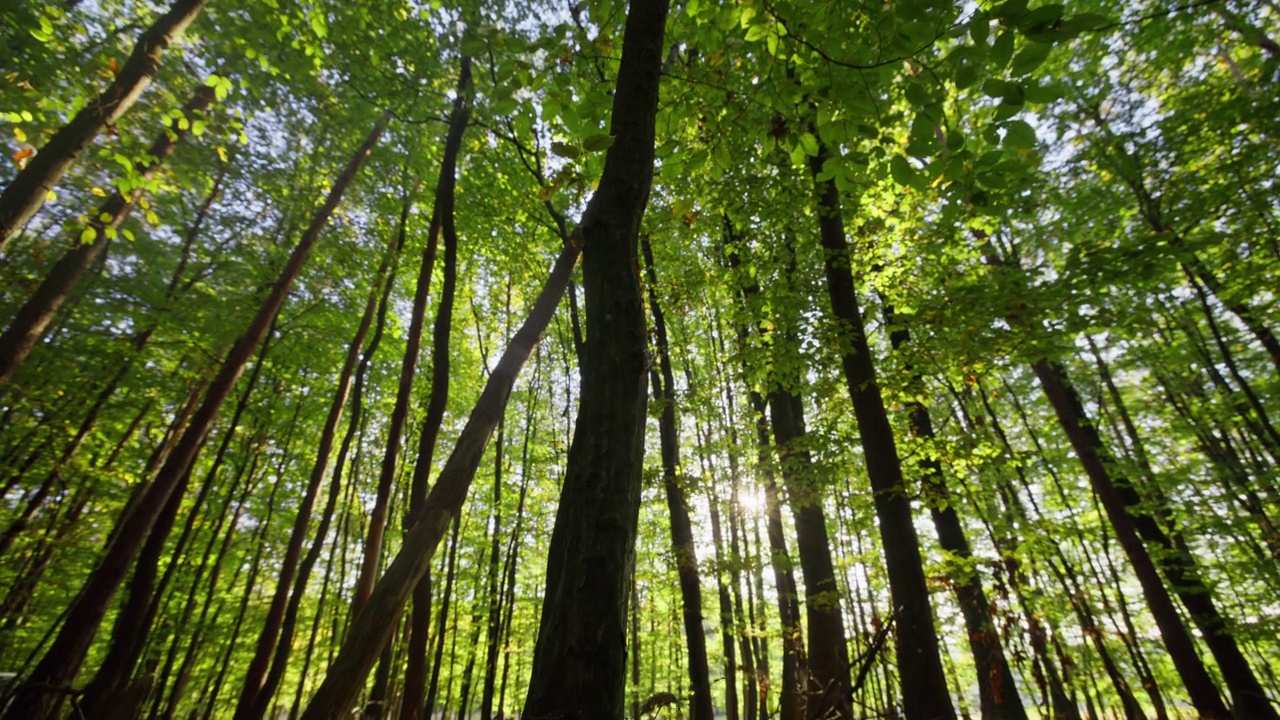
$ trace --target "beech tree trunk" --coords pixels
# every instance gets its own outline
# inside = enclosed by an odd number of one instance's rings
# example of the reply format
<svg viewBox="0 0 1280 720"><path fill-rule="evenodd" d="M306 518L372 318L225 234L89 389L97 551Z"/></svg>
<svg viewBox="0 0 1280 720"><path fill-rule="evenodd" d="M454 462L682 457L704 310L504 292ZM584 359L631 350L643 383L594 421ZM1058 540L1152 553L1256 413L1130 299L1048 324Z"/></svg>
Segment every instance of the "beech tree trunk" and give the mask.
<svg viewBox="0 0 1280 720"><path fill-rule="evenodd" d="M990 606L979 574L974 569L965 576L952 578L954 591L964 619L970 650L974 657L983 720L1023 720L1027 717L1003 648L1003 642L993 622ZM969 542L948 488L941 464L931 452L925 452L917 463L932 497L930 512L941 547L958 558L969 560L972 556ZM933 444L935 437L930 411L921 401L908 402L910 429L922 441ZM895 352L900 352L910 341L910 330L896 317L891 305L885 304L884 316L886 324L890 326L890 341ZM913 384L918 384L919 379L915 370L908 364L907 369Z"/></svg>
<svg viewBox="0 0 1280 720"><path fill-rule="evenodd" d="M199 14L207 0L178 0L141 35L131 54L109 87L82 109L46 143L0 194L0 252L2 252L44 203L47 195L95 137L121 117L138 99L156 73L163 52Z"/></svg>
<svg viewBox="0 0 1280 720"><path fill-rule="evenodd" d="M674 383L665 318L660 306L656 290L657 280L653 254L648 239L644 236L642 244L649 285L648 292L650 309L653 319L660 370L650 369L650 382L653 386L654 400L661 408L659 423L664 492L669 513L673 555L676 562L682 602L682 614L688 654L687 670L693 692L690 714L693 720L713 720L713 710L705 636L702 627L702 606L701 587L692 529L683 483L680 475L679 441Z"/></svg>
<svg viewBox="0 0 1280 720"><path fill-rule="evenodd" d="M617 141L608 149L602 176L578 227L584 242L584 291L587 332L581 367L581 399L549 551L542 613L523 717L529 720L549 718L607 720L623 717L625 700L627 609L638 519L647 397L645 317L637 275L637 240L652 183L656 115L668 0L632 0L626 19L619 72L613 99L611 130Z"/></svg>
<svg viewBox="0 0 1280 720"><path fill-rule="evenodd" d="M7 384L19 370L75 286L104 253L108 245L142 194L142 188L136 188L126 197L118 190L93 212L87 231L93 234L88 242L79 239L51 268L42 282L16 313L11 323L0 336L0 386ZM182 130L175 119L153 142L148 152L148 160L137 164L136 170L143 179L152 178L189 130ZM212 87L201 86L183 108L184 117L190 118L208 108L215 96Z"/></svg>
<svg viewBox="0 0 1280 720"><path fill-rule="evenodd" d="M305 720L346 717L352 707L381 649L389 642L411 591L427 569L439 542L453 517L459 513L491 435L503 413L514 381L550 320L568 282L580 251L574 243L561 252L525 323L520 327L492 372L450 456L406 536L401 549L376 584L360 614L354 620L343 643L326 676L301 718Z"/></svg>
<svg viewBox="0 0 1280 720"><path fill-rule="evenodd" d="M57 691L73 682L109 605L149 533L169 499L184 478L222 406L283 305L293 283L345 191L372 150L391 116L384 113L334 184L323 206L318 210L244 334L231 349L219 373L209 387L200 406L149 487L120 521L115 537L68 610L61 631L19 689L3 716L5 720L42 720L56 714L61 694Z"/></svg>
<svg viewBox="0 0 1280 720"><path fill-rule="evenodd" d="M854 287L839 195L833 183L816 180L829 154L824 147L810 162L814 185L828 291L833 314L848 344L842 352L842 366L859 427L890 584L890 593L896 612L897 641L896 650L906 720L950 720L954 715L938 645L911 504L905 488L893 432L887 416Z"/></svg>
<svg viewBox="0 0 1280 720"><path fill-rule="evenodd" d="M446 409L449 389L450 345L454 301L456 292L458 239L454 213L457 170L463 138L471 117L471 57L464 55L461 60L458 82L443 151L441 168L436 188L432 222L433 229L438 227L443 236L445 253L443 285L433 331L431 392L419 437L418 450L410 490L408 518L419 512L427 495L435 448ZM402 713L405 720L416 720L420 715L426 681L426 661L430 619L431 590L430 577L427 573L415 590L410 620Z"/></svg>
<svg viewBox="0 0 1280 720"><path fill-rule="evenodd" d="M309 479L301 502L298 506L292 529L276 581L276 587L242 686L236 709L236 720L263 717L275 689L264 687L272 656L276 648L293 586L293 582L314 507L323 481L328 471L328 462L352 385L352 379L368 332L372 324L383 284L382 279L387 274L394 254L404 242L403 216L401 231L383 259L375 277L355 334L349 345L322 431Z"/></svg>

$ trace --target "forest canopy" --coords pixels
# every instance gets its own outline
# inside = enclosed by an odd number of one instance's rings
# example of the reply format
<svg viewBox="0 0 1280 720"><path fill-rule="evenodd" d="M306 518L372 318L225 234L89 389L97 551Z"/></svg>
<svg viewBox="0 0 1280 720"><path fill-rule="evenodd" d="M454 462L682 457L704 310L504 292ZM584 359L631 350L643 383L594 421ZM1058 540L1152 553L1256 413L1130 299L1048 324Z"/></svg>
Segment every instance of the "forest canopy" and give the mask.
<svg viewBox="0 0 1280 720"><path fill-rule="evenodd" d="M939 0L348 0L16 0L0 11L0 715L4 720L226 718L839 720L1280 718L1280 430L1280 192L1280 6L1272 0L943 2Z"/></svg>

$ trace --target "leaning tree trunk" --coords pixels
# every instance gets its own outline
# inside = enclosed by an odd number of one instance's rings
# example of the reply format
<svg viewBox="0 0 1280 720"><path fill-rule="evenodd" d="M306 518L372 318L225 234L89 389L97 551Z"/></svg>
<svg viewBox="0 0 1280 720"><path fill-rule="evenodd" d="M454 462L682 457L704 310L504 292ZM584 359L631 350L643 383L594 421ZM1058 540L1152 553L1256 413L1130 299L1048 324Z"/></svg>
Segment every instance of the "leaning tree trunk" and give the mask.
<svg viewBox="0 0 1280 720"><path fill-rule="evenodd" d="M549 551L542 613L523 717L533 720L552 717L603 720L623 717L625 699L627 603L639 512L646 404L646 340L644 310L636 273L638 233L652 184L655 126L668 0L632 0L626 20L619 71L613 101L611 130L616 140L608 150L599 186L589 202L578 229L584 239L584 287L587 333L581 368L581 400Z"/></svg>
<svg viewBox="0 0 1280 720"><path fill-rule="evenodd" d="M276 587L242 686L236 709L236 718L258 718L264 715L275 689L264 687L271 660L285 620L287 607L314 506L328 468L328 462L352 385L352 380L366 336L372 324L383 283L397 248L403 244L403 216L399 240L389 247L371 284L369 295L354 337L349 345L322 431L308 483L297 512L276 582ZM403 215L408 212L407 201Z"/></svg>
<svg viewBox="0 0 1280 720"><path fill-rule="evenodd" d="M244 334L231 349L219 373L207 390L203 402L149 487L122 519L108 548L71 605L57 637L19 689L3 715L5 720L31 720L56 717L62 690L74 680L111 601L168 500L181 483L225 401L283 305L291 287L338 203L380 136L391 115L384 113L334 184L323 206L318 209Z"/></svg>
<svg viewBox="0 0 1280 720"><path fill-rule="evenodd" d="M0 253L6 248L43 204L47 195L95 137L118 120L138 99L157 71L162 53L200 13L207 0L177 0L168 11L141 35L130 56L110 86L81 110L46 143L0 195Z"/></svg>
<svg viewBox="0 0 1280 720"><path fill-rule="evenodd" d="M503 412L516 377L549 322L569 280L581 248L575 242L563 250L529 314L493 370L451 454L403 542L402 547L370 594L361 613L355 618L340 649L325 678L302 716L303 720L347 717L378 655L391 638L412 589L427 570L443 533L460 510L484 453L484 449Z"/></svg>
<svg viewBox="0 0 1280 720"><path fill-rule="evenodd" d="M889 579L891 598L896 611L897 637L896 652L906 720L950 720L954 713L939 650L917 533L891 426L884 405L853 282L850 253L845 234L839 195L834 183L817 180L830 153L824 147L810 161L818 210L819 225L831 309L847 344L842 352L842 366L859 427Z"/></svg>
<svg viewBox="0 0 1280 720"><path fill-rule="evenodd" d="M10 382L40 339L71 291L101 256L142 194L142 187L137 187L126 196L117 190L94 212L85 232L89 242L83 237L55 263L39 286L16 313L12 321L0 337L0 387ZM144 180L154 177L165 159L171 155L179 142L188 132L176 120L155 139L148 151L147 159L136 164L135 170ZM184 118L208 109L215 96L212 88L203 85L183 107Z"/></svg>
<svg viewBox="0 0 1280 720"><path fill-rule="evenodd" d="M687 669L693 692L691 720L712 720L713 712L705 636L703 629L701 586L691 524L684 487L680 477L679 434L675 404L674 378L665 319L658 300L656 272L652 250L647 238L641 240L649 284L648 292L650 309L653 316L660 370L650 370L655 402L660 405L659 425L664 492L669 513L673 553L677 567L682 604L682 612L688 656Z"/></svg>

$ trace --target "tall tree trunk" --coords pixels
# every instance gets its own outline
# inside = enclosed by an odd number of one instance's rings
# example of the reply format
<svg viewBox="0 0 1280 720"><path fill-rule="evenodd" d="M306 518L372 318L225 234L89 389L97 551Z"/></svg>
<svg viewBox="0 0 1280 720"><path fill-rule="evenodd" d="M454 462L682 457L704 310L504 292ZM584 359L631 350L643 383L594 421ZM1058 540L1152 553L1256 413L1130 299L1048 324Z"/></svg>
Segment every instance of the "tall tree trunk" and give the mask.
<svg viewBox="0 0 1280 720"><path fill-rule="evenodd" d="M1105 510L1119 542L1129 558L1170 656L1198 712L1205 718L1231 718L1214 683L1197 654L1191 637L1178 614L1150 555L1140 539L1132 517L1106 466L1107 456L1096 430L1084 414L1083 406L1061 367L1042 359L1032 366L1064 430Z"/></svg>
<svg viewBox="0 0 1280 720"><path fill-rule="evenodd" d="M283 305L291 287L342 196L380 136L390 116L384 113L334 184L323 206L318 210L247 329L233 347L191 421L153 481L128 514L122 518L114 540L67 611L66 619L58 636L21 687L4 714L5 720L36 720L55 715L61 696L57 691L73 681L117 589L171 495L178 489L225 401Z"/></svg>
<svg viewBox="0 0 1280 720"><path fill-rule="evenodd" d="M7 384L19 370L72 290L100 257L142 194L142 187L137 187L127 197L117 190L95 211L85 233L93 233L88 242L82 237L73 241L74 245L55 263L39 286L18 310L10 324L0 336L0 386ZM148 151L147 159L136 163L135 171L145 180L154 177L164 161L172 154L178 143L188 132L175 120L155 140ZM184 117L196 115L208 108L215 96L212 88L202 85L182 109ZM0 217L5 212L0 199ZM14 182L21 180L21 174Z"/></svg>
<svg viewBox="0 0 1280 720"><path fill-rule="evenodd" d="M896 613L897 639L896 649L906 720L950 720L954 714L939 651L930 600L910 501L905 488L895 442L876 377L875 368L853 282L850 251L845 234L839 194L833 182L817 180L829 155L824 146L810 161L816 199L828 292L833 316L839 324L847 344L842 352L842 367L859 428L890 584L890 592Z"/></svg>
<svg viewBox="0 0 1280 720"><path fill-rule="evenodd" d="M532 720L551 718L606 720L622 718L625 701L627 608L638 520L647 398L645 318L636 270L638 233L652 184L655 124L668 0L632 0L626 19L619 72L613 99L611 134L617 139L608 149L599 185L578 226L584 241L584 289L587 332L581 367L581 400L549 551L542 613L523 717Z"/></svg>
<svg viewBox="0 0 1280 720"><path fill-rule="evenodd" d="M108 651L97 673L86 687L80 706L88 717L96 717L120 702L118 694L124 691L141 655L151 627L160 594L156 585L157 573L169 534L178 515L189 480L188 476L170 497L142 547L129 582L125 600L117 614ZM272 339L269 334L260 351L207 473L199 495L187 518L182 535L185 542L194 528L194 523L215 483L220 468L259 380L265 359L270 350ZM246 460L258 454L251 447L262 438L250 438ZM170 567L174 567L184 543L180 541L171 558ZM238 470L243 473L244 463Z"/></svg>
<svg viewBox="0 0 1280 720"><path fill-rule="evenodd" d="M993 622L990 608L980 575L974 568L964 576L952 578L954 591L963 616L971 652L974 657L983 720L1023 720L1027 717L1005 654L999 632ZM947 486L942 466L934 453L926 450L918 462L919 469L932 497L930 512L941 548L966 562L972 558L969 542ZM917 400L908 403L908 418L912 432L919 440L932 445L936 440L929 408ZM910 341L910 330L896 317L891 305L885 304L884 320L890 328L890 341L895 352L901 352ZM920 385L919 375L908 362L907 369L912 385Z"/></svg>
<svg viewBox="0 0 1280 720"><path fill-rule="evenodd" d="M47 195L98 134L114 123L136 102L157 71L162 53L199 14L207 0L178 0L142 34L131 54L109 87L85 106L47 142L0 194L0 253L6 248L43 204Z"/></svg>
<svg viewBox="0 0 1280 720"><path fill-rule="evenodd" d="M404 222L409 209L406 201L397 238L388 248L373 280L368 298L355 334L349 345L322 431L308 483L294 519L294 523L276 581L276 586L243 683L237 704L235 716L238 720L263 717L275 689L264 687L269 668L285 618L295 575L320 487L328 471L328 462L352 385L352 379L368 332L372 324L386 275L393 259L404 240Z"/></svg>
<svg viewBox="0 0 1280 720"><path fill-rule="evenodd" d="M654 401L660 408L659 425L664 493L669 514L672 545L681 592L682 614L688 654L687 670L693 693L690 716L694 720L712 720L713 712L705 636L703 631L701 586L690 518L683 483L680 475L679 440L673 372L666 323L657 295L657 280L653 254L646 235L641 241L649 285L648 292L650 310L653 318L660 372L655 369L650 369L650 382L653 387Z"/></svg>
<svg viewBox="0 0 1280 720"><path fill-rule="evenodd" d="M431 391L419 438L418 451L411 484L408 517L416 516L426 498L434 453L448 400L450 346L454 299L456 292L458 239L455 223L455 196L458 164L464 135L471 118L471 58L463 54L435 195L432 228L438 227L443 235L445 252L443 285L433 330ZM405 720L418 720L426 681L426 660L430 618L431 588L429 573L425 575L414 592L410 622L402 713Z"/></svg>
<svg viewBox="0 0 1280 720"><path fill-rule="evenodd" d="M270 697L274 695L287 669L293 645L293 638L310 575L322 552L342 491L343 472L356 434L363 428L365 387L368 370L383 338L396 274L406 238L404 232L397 232L395 241L389 250L388 263L380 276L385 275L377 308L374 334L361 356L355 374L352 392L352 412L334 465L326 502L312 543L299 566L282 623L271 664L259 693ZM351 466L348 494L355 489L358 462L359 451ZM333 559L331 555L325 576L325 585L327 589ZM313 645L317 629L313 625L309 647ZM345 534L335 545L340 548L345 548ZM297 718L299 699L290 717ZM344 558L346 554L334 551Z"/></svg>
<svg viewBox="0 0 1280 720"><path fill-rule="evenodd" d="M452 452L422 508L402 546L371 593L360 616L356 617L325 679L302 716L303 720L343 717L349 711L382 647L387 643L414 585L423 576L451 519L459 513L491 435L498 422L518 373L545 329L568 282L581 248L573 243L562 252L523 325L518 330L489 377Z"/></svg>

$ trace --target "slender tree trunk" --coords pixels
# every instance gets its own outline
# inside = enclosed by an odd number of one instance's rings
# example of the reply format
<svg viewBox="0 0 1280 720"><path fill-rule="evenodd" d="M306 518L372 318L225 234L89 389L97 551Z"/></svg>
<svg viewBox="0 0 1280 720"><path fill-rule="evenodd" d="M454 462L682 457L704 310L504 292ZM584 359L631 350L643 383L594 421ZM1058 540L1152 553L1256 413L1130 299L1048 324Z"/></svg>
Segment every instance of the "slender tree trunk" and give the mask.
<svg viewBox="0 0 1280 720"><path fill-rule="evenodd" d="M655 369L650 369L650 383L653 387L654 401L661 409L659 424L664 493L669 514L672 545L681 592L682 616L688 653L687 670L693 693L690 716L694 720L712 720L713 712L705 636L703 632L701 586L691 523L682 480L680 476L679 440L673 372L666 323L657 295L657 280L653 254L647 236L641 240L649 285L648 292L650 310L653 318L660 372Z"/></svg>
<svg viewBox="0 0 1280 720"><path fill-rule="evenodd" d="M148 489L121 522L116 537L70 607L60 633L5 711L4 720L34 720L55 714L61 696L50 689L63 688L73 681L112 599L170 496L178 489L223 404L284 303L290 289L336 206L381 134L390 116L384 113L331 189L326 202L317 212L246 331L235 344L187 428Z"/></svg>
<svg viewBox="0 0 1280 720"><path fill-rule="evenodd" d="M436 644L435 654L423 710L428 720L434 716L435 706L438 695L438 685L443 663L444 647L449 613L455 576L458 539L460 531L460 521L456 515L452 522L452 530L446 566L446 580L437 623Z"/></svg>
<svg viewBox="0 0 1280 720"><path fill-rule="evenodd" d="M646 407L646 347L644 309L636 274L638 233L652 184L655 124L668 0L632 0L627 16L612 111L611 134L617 139L608 150L601 178L578 227L584 240L584 288L587 331L581 366L581 400L549 551L542 613L523 717L529 720L550 718L606 720L622 718L625 702L627 608L638 521Z"/></svg>
<svg viewBox="0 0 1280 720"><path fill-rule="evenodd" d="M162 53L200 13L207 0L178 0L142 34L131 54L109 87L84 107L47 142L0 194L0 253L6 248L43 204L47 195L88 146L102 131L117 121L138 99L158 69Z"/></svg>
<svg viewBox="0 0 1280 720"><path fill-rule="evenodd" d="M981 577L974 569L964 577L953 577L953 586L964 620L971 652L974 657L983 720L1025 720L1027 716L1006 658L1000 636L994 624ZM926 451L918 462L919 470L933 497L930 512L941 548L966 562L972 558L969 542L948 489L941 464L933 453ZM936 439L929 410L922 402L914 401L908 404L910 429L919 440L932 445ZM884 321L891 327L890 337L894 352L901 352L910 341L910 332L895 315L891 305L885 304ZM907 365L912 385L919 385L920 379L914 369Z"/></svg>
<svg viewBox="0 0 1280 720"><path fill-rule="evenodd" d="M933 615L910 501L905 488L895 442L876 377L875 368L853 282L850 251L845 235L839 194L834 184L817 180L829 155L825 148L809 161L815 190L828 291L833 314L848 344L842 352L842 366L860 432L890 584L890 592L896 613L897 638L896 649L906 720L950 720L954 714L938 647Z"/></svg>
<svg viewBox="0 0 1280 720"><path fill-rule="evenodd" d="M55 263L39 286L18 310L10 324L0 336L0 386L7 384L19 370L72 290L100 257L142 194L142 187L134 189L127 198L117 190L94 213L85 232L93 237L82 237ZM155 140L148 151L147 159L136 164L136 171L144 180L154 177L164 161L172 154L178 143L188 133L175 120ZM214 100L213 88L202 85L182 109L185 118L202 113ZM0 198L0 226L5 212L3 205L9 193L22 178L21 173ZM39 197L43 202L43 189Z"/></svg>
<svg viewBox="0 0 1280 720"><path fill-rule="evenodd" d="M315 503L328 469L328 463L365 339L373 321L383 282L397 249L403 245L405 216L408 208L407 201L398 238L387 251L376 274L354 337L349 345L321 435L308 483L297 512L276 582L276 587L242 686L236 709L237 720L263 717L275 689L265 687L269 667L283 625L297 567Z"/></svg>
<svg viewBox="0 0 1280 720"><path fill-rule="evenodd" d="M452 452L413 525L406 535L400 552L388 566L370 596L361 615L356 617L347 636L325 679L302 716L304 720L341 717L350 710L380 650L391 637L395 624L391 619L399 617L413 587L425 572L450 520L459 512L483 455L485 447L504 410L507 399L517 376L548 323L565 288L580 251L576 243L563 251L525 321L494 368Z"/></svg>
<svg viewBox="0 0 1280 720"><path fill-rule="evenodd" d="M449 389L449 359L454 297L456 292L458 239L454 213L457 170L464 134L471 118L471 57L464 55L461 60L458 82L445 141L439 178L436 188L432 227L439 227L444 239L445 259L443 285L433 331L431 392L421 430L411 486L408 518L417 514L426 498L436 445L446 409ZM417 720L421 709L426 680L426 660L430 618L431 586L429 572L415 588L411 614L402 714L406 720Z"/></svg>
<svg viewBox="0 0 1280 720"><path fill-rule="evenodd" d="M1162 638L1198 712L1206 718L1227 718L1231 716L1221 698L1215 685L1197 654L1190 636L1182 622L1147 550L1141 541L1133 520L1107 469L1101 439L1086 417L1079 399L1061 367L1041 359L1033 367L1058 418L1100 499L1120 543L1134 567L1148 604L1160 630Z"/></svg>

